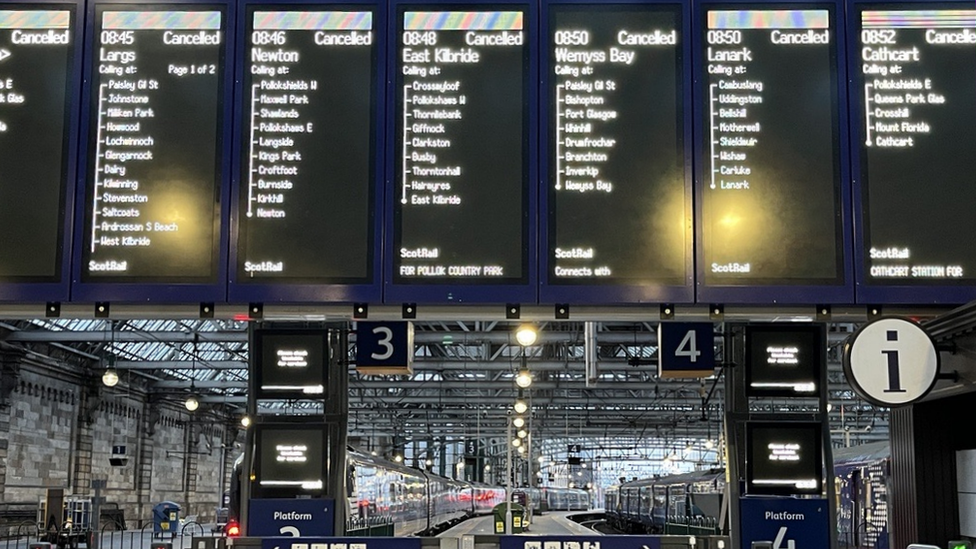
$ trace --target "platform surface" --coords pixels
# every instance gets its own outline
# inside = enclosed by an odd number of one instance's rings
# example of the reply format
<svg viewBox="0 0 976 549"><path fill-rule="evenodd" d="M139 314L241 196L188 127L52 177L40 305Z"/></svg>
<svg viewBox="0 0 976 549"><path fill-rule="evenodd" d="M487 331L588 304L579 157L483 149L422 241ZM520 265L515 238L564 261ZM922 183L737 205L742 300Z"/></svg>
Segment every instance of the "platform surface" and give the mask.
<svg viewBox="0 0 976 549"><path fill-rule="evenodd" d="M533 516L528 530L519 535L533 536L554 535L603 535L598 532L582 526L566 517L577 512L548 512L544 514ZM495 535L493 517L489 515L470 519L442 533L437 537L459 537L465 535Z"/></svg>

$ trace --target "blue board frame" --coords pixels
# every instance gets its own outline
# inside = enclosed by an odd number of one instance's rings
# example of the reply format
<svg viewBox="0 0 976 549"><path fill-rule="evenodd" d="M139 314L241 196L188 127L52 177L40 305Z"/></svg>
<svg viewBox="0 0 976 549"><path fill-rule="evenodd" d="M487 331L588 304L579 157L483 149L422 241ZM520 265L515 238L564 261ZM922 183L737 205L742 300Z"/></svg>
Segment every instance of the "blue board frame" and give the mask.
<svg viewBox="0 0 976 549"><path fill-rule="evenodd" d="M860 304L925 304L960 305L976 299L976 285L937 285L933 284L903 285L872 284L866 275L869 267L865 251L865 189L860 178L862 172L861 145L865 137L861 124L864 102L859 90L863 90L859 60L852 56L849 60L848 76L850 100L851 145L857 150L851 150L851 172L854 179L853 205L855 214L854 235L855 276L857 281L856 302ZM887 0L883 1L849 0L848 26L848 39L851 44L858 44L861 26L860 17L862 6L879 6L885 9L937 9L941 7L952 9L973 9L973 2L910 0ZM972 235L957 235L958 238L970 238Z"/></svg>
<svg viewBox="0 0 976 549"><path fill-rule="evenodd" d="M232 176L230 210L230 237L228 273L228 301L234 302L379 302L381 298L381 279L382 265L384 173L387 150L384 131L386 116L386 90L387 10L385 5L373 0L357 0L326 2L309 0L245 0L239 4L240 11L237 20L237 53L234 62L236 72L234 99L234 141L232 151ZM344 284L325 281L318 283L293 283L286 279L247 283L238 279L240 212L239 204L242 182L242 143L245 137L243 81L247 48L247 15L250 7L310 9L322 9L355 7L373 10L374 49L373 112L373 172L370 226L372 232L370 240L371 273L369 282Z"/></svg>
<svg viewBox="0 0 976 549"><path fill-rule="evenodd" d="M388 304L403 303L435 304L490 303L536 303L538 298L537 288L538 272L538 144L538 75L539 39L531 34L538 31L538 2L523 0L471 1L446 0L391 0L389 4L388 35L391 39L388 49L388 96L391 106L396 102L396 75L400 9L486 10L520 8L524 10L526 61L524 108L525 167L523 197L523 257L524 283L483 284L475 282L467 284L455 280L442 283L418 283L406 284L394 282L394 246L397 221L393 213L395 190L395 162L386 162L386 195L384 205L385 228L383 269L384 275L384 302ZM386 132L388 145L395 143L395 114L392 108L388 111Z"/></svg>
<svg viewBox="0 0 976 549"><path fill-rule="evenodd" d="M233 102L235 45L235 30L236 2L232 0L199 1L187 0L162 0L144 4L128 0L94 0L87 4L85 28L85 44L95 45L96 6L131 6L135 9L146 7L171 6L175 7L218 6L222 11L222 28L224 43L222 94L219 98L221 126L219 130L221 142L216 162L220 176L218 194L220 203L218 208L219 226L215 235L217 251L213 277L207 282L194 283L168 282L159 280L146 282L135 279L131 282L82 282L82 263L86 215L87 177L89 166L88 137L92 121L91 98L93 84L90 80L95 60L95 47L86 49L83 70L85 85L82 89L77 188L78 197L75 204L74 239L71 298L75 302L97 301L193 303L226 302L226 297L230 188L231 134Z"/></svg>
<svg viewBox="0 0 976 549"><path fill-rule="evenodd" d="M693 210L692 117L693 104L691 100L692 78L691 26L692 16L690 3L671 0L617 0L605 3L588 0L543 0L538 45L540 79L539 138L539 215L537 224L540 235L539 260L540 303L631 304L654 302L661 303L694 303L694 237L692 229ZM551 77L549 67L549 39L551 32L551 7L575 7L584 8L598 7L617 8L652 6L679 6L681 17L680 36L681 73L678 78L683 88L678 96L684 107L679 114L685 162L685 207L687 220L685 254L685 284L671 285L650 282L635 284L554 284L549 281L549 273L552 267L550 255L550 217L551 213L549 185L550 164L549 151L549 112L552 107L548 93Z"/></svg>
<svg viewBox="0 0 976 549"><path fill-rule="evenodd" d="M64 177L62 184L62 223L57 229L61 240L59 253L55 260L60 269L59 280L47 282L0 282L0 302L56 302L67 301L70 296L72 232L78 161L79 119L82 76L81 71L84 52L84 1L54 0L10 1L0 1L0 8L29 5L41 9L63 7L71 12L71 23L73 56L68 74L68 85L66 89L67 115L65 122Z"/></svg>
<svg viewBox="0 0 976 549"><path fill-rule="evenodd" d="M794 2L775 0L694 0L694 29L702 34L695 42L694 60L695 150L695 185L696 267L697 302L702 303L723 303L779 305L854 303L852 255L851 190L849 115L846 80L847 54L845 1L841 0ZM703 164L703 133L707 127L702 107L705 103L705 79L707 64L703 58L705 43L705 5L744 9L751 6L761 9L803 9L825 7L832 10L837 57L835 63L838 126L839 168L838 209L841 216L837 244L842 247L842 283L826 285L758 285L754 284L728 285L705 285L705 262L702 239L703 231L703 213L702 200L708 167Z"/></svg>

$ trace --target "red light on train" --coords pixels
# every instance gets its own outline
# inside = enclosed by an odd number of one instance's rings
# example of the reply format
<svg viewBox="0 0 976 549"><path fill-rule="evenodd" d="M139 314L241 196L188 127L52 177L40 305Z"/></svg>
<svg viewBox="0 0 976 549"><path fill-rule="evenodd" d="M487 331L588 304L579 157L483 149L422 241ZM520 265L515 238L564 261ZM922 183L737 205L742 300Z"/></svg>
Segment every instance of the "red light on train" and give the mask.
<svg viewBox="0 0 976 549"><path fill-rule="evenodd" d="M226 533L228 537L239 537L241 534L241 532L239 524L235 522L228 522L226 529Z"/></svg>

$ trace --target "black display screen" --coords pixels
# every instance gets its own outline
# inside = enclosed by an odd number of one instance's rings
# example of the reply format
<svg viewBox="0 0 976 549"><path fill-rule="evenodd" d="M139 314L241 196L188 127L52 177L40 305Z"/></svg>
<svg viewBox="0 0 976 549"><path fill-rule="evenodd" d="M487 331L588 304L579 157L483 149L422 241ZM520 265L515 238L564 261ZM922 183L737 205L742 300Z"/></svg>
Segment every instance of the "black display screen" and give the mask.
<svg viewBox="0 0 976 549"><path fill-rule="evenodd" d="M584 6L567 5L550 7L548 54L549 102L548 123L549 283L684 285L690 250L690 208L687 192L683 118L685 98L682 46L682 6L668 5Z"/></svg>
<svg viewBox="0 0 976 549"><path fill-rule="evenodd" d="M375 140L376 33L373 12L361 8L293 11L260 7L248 10L243 95L244 116L240 188L237 281L365 282L372 277L374 168Z"/></svg>
<svg viewBox="0 0 976 549"><path fill-rule="evenodd" d="M976 140L976 11L971 4L927 3L915 5L861 7L854 16L859 32L853 72L861 105L859 118L852 121L861 131L860 162L863 222L863 280L872 285L972 285L976 280L976 221L972 207L976 202L976 159L972 145Z"/></svg>
<svg viewBox="0 0 976 549"><path fill-rule="evenodd" d="M0 281L60 281L63 243L63 214L68 166L70 90L75 38L73 6L51 4L35 5L4 4L0 10L0 235Z"/></svg>
<svg viewBox="0 0 976 549"><path fill-rule="evenodd" d="M841 284L844 280L840 138L837 62L837 15L830 4L819 8L814 4L805 9L721 9L716 6L705 6L700 76L705 84L702 108L702 254L705 285L784 285L791 286Z"/></svg>
<svg viewBox="0 0 976 549"><path fill-rule="evenodd" d="M259 425L255 433L255 444L257 448L257 459L255 464L257 491L266 498L278 492L293 494L306 492L320 492L324 489L327 455L326 435L322 426L295 427L276 425Z"/></svg>
<svg viewBox="0 0 976 549"><path fill-rule="evenodd" d="M822 490L822 441L821 424L792 422L768 423L751 422L747 424L747 452L746 457L747 475L746 493L779 495L820 494Z"/></svg>
<svg viewBox="0 0 976 549"><path fill-rule="evenodd" d="M527 279L528 122L529 48L531 38L525 19L526 9L511 6L499 11L437 8L438 12L427 8L399 9L394 88L396 101L393 155L393 280L397 283L455 284L466 283L494 284L523 282Z"/></svg>
<svg viewBox="0 0 976 549"><path fill-rule="evenodd" d="M773 324L767 325L752 325L745 327L747 395L754 396L819 397L821 373L826 367L826 339L824 326L819 324L803 325Z"/></svg>
<svg viewBox="0 0 976 549"><path fill-rule="evenodd" d="M271 332L255 331L256 340L253 351L258 362L255 366L257 379L256 398L322 398L327 380L327 336L325 332L295 333L275 331Z"/></svg>
<svg viewBox="0 0 976 549"><path fill-rule="evenodd" d="M217 276L220 227L221 154L225 36L226 20L222 8L195 5L183 8L116 4L96 6L91 75L90 132L88 138L88 168L81 272L83 281L210 282Z"/></svg>

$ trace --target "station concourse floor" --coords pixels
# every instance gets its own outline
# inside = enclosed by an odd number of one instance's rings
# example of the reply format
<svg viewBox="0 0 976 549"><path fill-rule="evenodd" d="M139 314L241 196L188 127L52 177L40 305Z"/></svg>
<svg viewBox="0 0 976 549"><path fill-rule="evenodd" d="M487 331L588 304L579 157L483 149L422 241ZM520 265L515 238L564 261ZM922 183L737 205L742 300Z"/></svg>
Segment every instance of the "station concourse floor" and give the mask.
<svg viewBox="0 0 976 549"><path fill-rule="evenodd" d="M528 530L519 535L533 536L552 535L602 535L601 533L582 526L566 517L577 512L565 512L552 511L539 515L533 516ZM465 535L495 535L494 528L494 518L490 515L465 520L460 524L441 533L438 537L459 537Z"/></svg>

